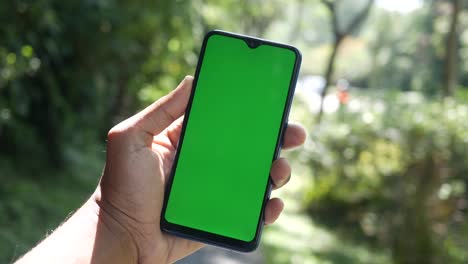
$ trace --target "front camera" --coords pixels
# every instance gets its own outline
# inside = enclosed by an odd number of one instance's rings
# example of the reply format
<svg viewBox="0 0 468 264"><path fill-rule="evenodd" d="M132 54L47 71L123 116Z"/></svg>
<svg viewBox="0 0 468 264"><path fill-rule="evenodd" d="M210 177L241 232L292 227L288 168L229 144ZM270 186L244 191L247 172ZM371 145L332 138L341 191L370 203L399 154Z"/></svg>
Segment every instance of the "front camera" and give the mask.
<svg viewBox="0 0 468 264"><path fill-rule="evenodd" d="M253 39L247 39L246 42L249 47L253 49L254 49L261 45L260 41Z"/></svg>

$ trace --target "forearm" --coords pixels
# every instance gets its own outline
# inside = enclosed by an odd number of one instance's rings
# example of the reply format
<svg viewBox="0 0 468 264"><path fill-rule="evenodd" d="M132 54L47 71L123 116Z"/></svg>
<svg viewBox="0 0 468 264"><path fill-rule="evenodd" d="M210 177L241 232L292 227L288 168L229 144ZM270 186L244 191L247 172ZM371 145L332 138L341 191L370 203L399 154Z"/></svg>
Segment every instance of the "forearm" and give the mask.
<svg viewBox="0 0 468 264"><path fill-rule="evenodd" d="M131 238L129 234L113 219L97 206L92 199L87 202L71 217L48 237L23 257L17 261L17 264L40 263L137 263L137 253Z"/></svg>

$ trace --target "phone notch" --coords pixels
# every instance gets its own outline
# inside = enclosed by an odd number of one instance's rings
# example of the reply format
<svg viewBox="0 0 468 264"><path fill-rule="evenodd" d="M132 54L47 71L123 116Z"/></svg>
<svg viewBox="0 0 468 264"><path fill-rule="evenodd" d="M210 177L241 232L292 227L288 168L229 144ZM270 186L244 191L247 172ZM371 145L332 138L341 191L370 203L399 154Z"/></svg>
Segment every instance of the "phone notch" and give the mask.
<svg viewBox="0 0 468 264"><path fill-rule="evenodd" d="M249 48L254 49L260 46L261 44L262 46L262 41L258 39L250 38L245 38L244 40Z"/></svg>

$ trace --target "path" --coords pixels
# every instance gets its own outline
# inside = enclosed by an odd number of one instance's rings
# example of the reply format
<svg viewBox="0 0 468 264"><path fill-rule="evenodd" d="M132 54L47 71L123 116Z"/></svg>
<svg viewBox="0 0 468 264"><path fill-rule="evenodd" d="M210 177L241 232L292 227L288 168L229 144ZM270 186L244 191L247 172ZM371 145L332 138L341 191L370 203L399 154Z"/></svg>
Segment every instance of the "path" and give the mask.
<svg viewBox="0 0 468 264"><path fill-rule="evenodd" d="M260 248L251 253L239 253L235 252L214 247L209 246L205 248L186 258L177 262L177 264L262 264L264 263Z"/></svg>

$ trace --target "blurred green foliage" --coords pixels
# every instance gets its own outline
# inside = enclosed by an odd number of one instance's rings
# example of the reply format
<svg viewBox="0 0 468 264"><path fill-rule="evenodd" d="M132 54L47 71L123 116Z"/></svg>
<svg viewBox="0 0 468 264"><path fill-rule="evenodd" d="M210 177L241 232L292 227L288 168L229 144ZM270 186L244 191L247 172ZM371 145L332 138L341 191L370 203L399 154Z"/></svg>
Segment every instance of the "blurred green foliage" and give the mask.
<svg viewBox="0 0 468 264"><path fill-rule="evenodd" d="M35 163L47 162L53 166L60 167L64 162L64 147L71 144L79 145L103 135L120 115L126 115L138 106L137 91L146 84L156 85L156 89L162 89L155 80L163 74L179 78L184 74L184 63L173 56L169 49L179 48L170 37L175 34L182 35L188 31L183 22L186 16L182 3L178 1L91 1L66 1L43 0L39 1L5 1L0 6L0 15L3 19L0 31L0 96L1 116L0 123L0 142L2 146L0 154L18 161L30 154L36 155Z"/></svg>
<svg viewBox="0 0 468 264"><path fill-rule="evenodd" d="M287 42L298 46L303 52L302 76L323 74L333 38L327 10L319 0L272 1L198 0L151 1L107 0L66 1L48 0L7 0L0 2L0 161L0 263L8 262L23 253L56 227L89 196L98 180L103 165L106 133L113 125L173 89L184 75L193 74L202 38L206 31L216 28ZM327 114L320 125L315 125L308 105L295 104L292 115L309 127L313 142L289 156L297 167L304 167L301 186L303 193L295 193L287 204L300 204L304 210L299 218L307 218L300 225L295 220L273 231L266 231L265 239L276 246L267 247L266 260L279 263L463 263L467 261L468 225L466 220L467 192L467 135L468 69L468 14L466 4L461 14L458 36L458 88L455 99L440 100L445 42L451 13L449 0L423 0L421 8L409 13L394 12L375 6L361 29L345 39L339 52L333 80L347 79L353 87L350 102L335 113ZM339 20L347 22L363 1L340 0ZM297 248L308 252L302 260L290 252ZM298 239L313 247L297 247Z"/></svg>
<svg viewBox="0 0 468 264"><path fill-rule="evenodd" d="M443 101L429 101L418 92L396 93L376 91L363 95L353 92L351 101L334 114L326 118L312 133L314 144L305 158L313 170L314 181L305 198L307 210L314 220L334 230L345 239L353 241L367 241L368 245L390 248L396 263L466 263L468 256L465 251L467 244L465 231L467 227L466 221L468 169L468 123L464 122L468 117L468 107L466 103L450 99Z"/></svg>
<svg viewBox="0 0 468 264"><path fill-rule="evenodd" d="M0 160L0 171L2 182L0 186L0 263L10 263L29 250L40 240L44 238L54 230L91 195L98 181L98 177L104 158L104 153L97 148L80 153L75 153L74 164L66 169L61 171L52 170L46 166L36 172L16 166L4 160ZM31 172L35 175L27 175Z"/></svg>
<svg viewBox="0 0 468 264"><path fill-rule="evenodd" d="M0 196L0 262L5 263L22 254L49 231L54 228L91 193L98 179L103 164L104 136L114 123L138 109L143 101L147 100L148 94L143 87L150 87L153 99L173 87L176 82L186 74L188 65L184 55L193 48L186 5L180 1L65 1L41 0L37 1L3 1L0 6L0 100Z"/></svg>

